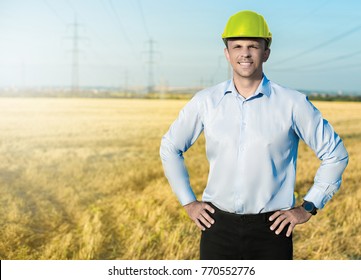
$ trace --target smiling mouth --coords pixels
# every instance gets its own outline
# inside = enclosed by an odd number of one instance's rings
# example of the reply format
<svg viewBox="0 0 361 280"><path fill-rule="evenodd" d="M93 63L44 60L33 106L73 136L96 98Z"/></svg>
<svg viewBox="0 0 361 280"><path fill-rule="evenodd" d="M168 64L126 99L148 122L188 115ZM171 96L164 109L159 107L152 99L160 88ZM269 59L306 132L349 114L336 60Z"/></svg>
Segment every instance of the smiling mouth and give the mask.
<svg viewBox="0 0 361 280"><path fill-rule="evenodd" d="M249 67L253 62L238 62L238 64L245 67Z"/></svg>

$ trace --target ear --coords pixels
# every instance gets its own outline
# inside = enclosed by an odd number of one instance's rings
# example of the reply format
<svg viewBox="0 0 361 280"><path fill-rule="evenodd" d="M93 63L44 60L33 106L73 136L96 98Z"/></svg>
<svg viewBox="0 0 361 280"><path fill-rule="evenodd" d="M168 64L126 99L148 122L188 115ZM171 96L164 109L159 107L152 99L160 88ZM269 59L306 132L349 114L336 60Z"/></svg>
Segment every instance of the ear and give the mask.
<svg viewBox="0 0 361 280"><path fill-rule="evenodd" d="M224 48L224 53L226 58L230 63L230 58L228 50L228 48Z"/></svg>
<svg viewBox="0 0 361 280"><path fill-rule="evenodd" d="M269 48L265 50L263 58L263 62L266 62L268 59L270 55L271 49Z"/></svg>

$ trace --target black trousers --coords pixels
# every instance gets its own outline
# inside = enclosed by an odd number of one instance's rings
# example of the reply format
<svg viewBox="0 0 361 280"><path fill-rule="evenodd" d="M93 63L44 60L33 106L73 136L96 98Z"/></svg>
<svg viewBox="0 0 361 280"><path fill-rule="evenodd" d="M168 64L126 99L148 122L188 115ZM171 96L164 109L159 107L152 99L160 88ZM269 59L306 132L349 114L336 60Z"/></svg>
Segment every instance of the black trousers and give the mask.
<svg viewBox="0 0 361 280"><path fill-rule="evenodd" d="M293 258L293 247L292 236L286 237L287 227L277 236L274 231L270 230L272 223L267 219L275 212L256 214L242 215L230 213L221 210L209 203L215 210L215 214L210 214L216 222L211 227L202 232L200 247L200 260L289 260Z"/></svg>

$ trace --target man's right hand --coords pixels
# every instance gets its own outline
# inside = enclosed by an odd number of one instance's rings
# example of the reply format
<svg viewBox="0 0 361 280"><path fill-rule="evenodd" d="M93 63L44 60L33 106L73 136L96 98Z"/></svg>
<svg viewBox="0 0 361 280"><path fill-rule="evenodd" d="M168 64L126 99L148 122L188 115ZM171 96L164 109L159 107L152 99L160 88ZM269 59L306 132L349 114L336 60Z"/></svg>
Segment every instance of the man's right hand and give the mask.
<svg viewBox="0 0 361 280"><path fill-rule="evenodd" d="M189 216L196 224L203 231L207 228L203 227L205 226L209 229L213 223L214 225L214 219L206 212L209 211L210 213L214 213L215 211L210 205L204 202L196 201L194 201L186 205L184 205L184 207L187 212Z"/></svg>

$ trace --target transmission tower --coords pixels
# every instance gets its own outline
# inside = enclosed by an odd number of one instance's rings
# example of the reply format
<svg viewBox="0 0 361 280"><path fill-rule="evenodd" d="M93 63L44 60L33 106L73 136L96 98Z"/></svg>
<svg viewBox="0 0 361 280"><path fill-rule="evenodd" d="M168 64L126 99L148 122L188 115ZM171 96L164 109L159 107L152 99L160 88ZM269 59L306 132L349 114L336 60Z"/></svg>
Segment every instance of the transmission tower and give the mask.
<svg viewBox="0 0 361 280"><path fill-rule="evenodd" d="M72 61L71 82L71 89L72 93L78 93L79 89L79 56L80 52L79 45L79 41L80 39L78 29L79 31L79 26L80 26L77 21L77 17L75 15L74 23L71 25L73 29L73 35L69 38L72 39L72 51L71 49L72 57Z"/></svg>
<svg viewBox="0 0 361 280"><path fill-rule="evenodd" d="M128 87L129 73L127 69L125 70L124 71L124 76L123 74L124 82L123 91L126 95L128 92Z"/></svg>
<svg viewBox="0 0 361 280"><path fill-rule="evenodd" d="M155 92L154 91L154 66L156 62L155 61L155 53L156 53L154 48L155 42L153 39L149 39L147 42L147 43L149 47L147 52L148 56L148 62L147 60L148 68L148 78L147 93Z"/></svg>

